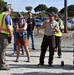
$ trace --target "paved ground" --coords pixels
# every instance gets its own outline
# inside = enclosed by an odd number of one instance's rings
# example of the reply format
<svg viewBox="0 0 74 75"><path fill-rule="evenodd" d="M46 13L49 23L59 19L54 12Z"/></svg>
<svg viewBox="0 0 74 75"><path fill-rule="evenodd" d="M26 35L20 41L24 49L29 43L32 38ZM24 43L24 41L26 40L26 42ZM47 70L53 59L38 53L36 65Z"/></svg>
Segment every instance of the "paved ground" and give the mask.
<svg viewBox="0 0 74 75"><path fill-rule="evenodd" d="M71 32L70 32L66 34L64 32L62 39L62 58L58 58L57 52L55 52L53 64L53 66L51 67L48 66L48 50L46 53L45 61L45 65L43 66L37 66L37 65L39 62L40 51L40 47L42 39L42 35L38 36L35 37L35 46L36 50L31 50L31 40L29 40L29 48L31 57L30 62L31 63L25 62L26 58L26 53L25 55L20 55L19 62L14 62L16 58L16 54L14 55L12 55L13 51L13 40L12 42L8 47L8 49L6 53L7 53L6 60L6 61L10 66L11 69L7 71L2 71L1 69L0 74L1 75L74 75L73 62L73 49L72 47L73 43L74 39L73 41L71 34L73 33ZM65 66L63 67L61 67L61 61L64 61ZM19 53L21 54L21 52Z"/></svg>

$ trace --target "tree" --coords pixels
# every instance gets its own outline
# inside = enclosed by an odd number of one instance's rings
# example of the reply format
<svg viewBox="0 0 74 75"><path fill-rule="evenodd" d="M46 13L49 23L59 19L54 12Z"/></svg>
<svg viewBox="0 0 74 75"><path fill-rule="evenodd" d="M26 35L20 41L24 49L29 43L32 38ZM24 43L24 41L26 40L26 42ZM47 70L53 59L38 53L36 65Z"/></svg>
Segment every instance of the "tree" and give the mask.
<svg viewBox="0 0 74 75"><path fill-rule="evenodd" d="M25 8L28 12L32 11L32 7L30 6L26 6Z"/></svg>
<svg viewBox="0 0 74 75"><path fill-rule="evenodd" d="M46 11L47 7L47 6L43 4L39 4L38 6L34 8L34 11L37 12L41 12Z"/></svg>
<svg viewBox="0 0 74 75"><path fill-rule="evenodd" d="M50 7L45 11L50 12L58 13L58 9L55 7Z"/></svg>
<svg viewBox="0 0 74 75"><path fill-rule="evenodd" d="M4 0L0 0L0 12L2 12L4 7L7 5L7 2L4 2Z"/></svg>
<svg viewBox="0 0 74 75"><path fill-rule="evenodd" d="M74 5L70 5L66 8L68 8L68 15L69 17L73 17L74 15ZM64 8L62 8L59 12L59 13L64 14Z"/></svg>
<svg viewBox="0 0 74 75"><path fill-rule="evenodd" d="M70 5L69 7L68 5L68 16L70 17L74 17L74 5Z"/></svg>

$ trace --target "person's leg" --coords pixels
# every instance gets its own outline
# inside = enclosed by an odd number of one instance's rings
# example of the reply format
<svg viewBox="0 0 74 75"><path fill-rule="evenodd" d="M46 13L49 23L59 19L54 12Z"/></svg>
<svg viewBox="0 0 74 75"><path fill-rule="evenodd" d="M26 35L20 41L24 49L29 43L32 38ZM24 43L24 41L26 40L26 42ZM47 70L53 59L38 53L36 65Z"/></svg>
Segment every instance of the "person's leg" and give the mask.
<svg viewBox="0 0 74 75"><path fill-rule="evenodd" d="M53 60L54 51L55 45L55 40L54 36L50 36L49 39L49 61L48 62L49 66L52 66Z"/></svg>
<svg viewBox="0 0 74 75"><path fill-rule="evenodd" d="M28 39L26 38L24 38L23 41L24 48L27 56L27 62L31 61L30 60L30 53L28 47Z"/></svg>
<svg viewBox="0 0 74 75"><path fill-rule="evenodd" d="M55 37L55 48L54 50L56 53L58 45L58 40L56 36Z"/></svg>
<svg viewBox="0 0 74 75"><path fill-rule="evenodd" d="M32 44L32 49L35 50L34 45L34 32L31 32L31 36Z"/></svg>
<svg viewBox="0 0 74 75"><path fill-rule="evenodd" d="M22 55L24 55L24 46L22 44L21 49Z"/></svg>
<svg viewBox="0 0 74 75"><path fill-rule="evenodd" d="M5 54L8 43L7 36L3 34L0 34L0 70L9 70L10 69L6 63L5 60Z"/></svg>
<svg viewBox="0 0 74 75"><path fill-rule="evenodd" d="M30 62L30 53L28 47L29 46L24 46L26 52L27 58L27 62Z"/></svg>
<svg viewBox="0 0 74 75"><path fill-rule="evenodd" d="M39 64L39 65L43 65L44 63L45 54L48 46L48 44L46 36L44 36L43 39L41 47L41 52L40 57L39 61L40 59Z"/></svg>
<svg viewBox="0 0 74 75"><path fill-rule="evenodd" d="M18 62L20 51L20 49L21 45L17 45L17 49L16 56L17 54L16 58L16 62Z"/></svg>
<svg viewBox="0 0 74 75"><path fill-rule="evenodd" d="M17 52L16 51L16 33L14 31L14 49L13 47L14 52L13 53Z"/></svg>
<svg viewBox="0 0 74 75"><path fill-rule="evenodd" d="M21 39L16 38L16 50L17 48L16 57L16 62L18 62L19 55L20 53L21 43Z"/></svg>
<svg viewBox="0 0 74 75"><path fill-rule="evenodd" d="M57 37L58 39L58 54L59 58L60 58L62 54L61 51L61 37Z"/></svg>

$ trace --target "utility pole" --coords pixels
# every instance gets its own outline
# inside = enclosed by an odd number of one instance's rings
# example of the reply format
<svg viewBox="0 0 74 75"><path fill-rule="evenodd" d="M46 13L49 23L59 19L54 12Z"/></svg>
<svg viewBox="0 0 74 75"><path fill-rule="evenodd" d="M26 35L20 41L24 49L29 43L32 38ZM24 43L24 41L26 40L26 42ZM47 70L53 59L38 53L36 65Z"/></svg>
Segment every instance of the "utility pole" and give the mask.
<svg viewBox="0 0 74 75"><path fill-rule="evenodd" d="M65 17L64 24L64 32L67 33L67 0L64 0L64 19Z"/></svg>

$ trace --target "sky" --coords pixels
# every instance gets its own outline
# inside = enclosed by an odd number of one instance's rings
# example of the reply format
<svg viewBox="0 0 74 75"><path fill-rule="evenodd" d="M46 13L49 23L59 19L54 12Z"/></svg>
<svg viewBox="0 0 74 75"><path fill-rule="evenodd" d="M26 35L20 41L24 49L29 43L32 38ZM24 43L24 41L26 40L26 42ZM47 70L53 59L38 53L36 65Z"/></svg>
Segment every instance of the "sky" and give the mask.
<svg viewBox="0 0 74 75"><path fill-rule="evenodd" d="M52 6L57 8L59 12L64 6L64 0L3 0L9 4L11 4L11 6L13 10L14 11L23 12L21 11L26 12L27 12L25 8L27 6L32 6L33 8L33 9L40 4L45 4L48 8ZM74 0L67 0L67 6L74 4ZM31 11L34 12L34 10Z"/></svg>

